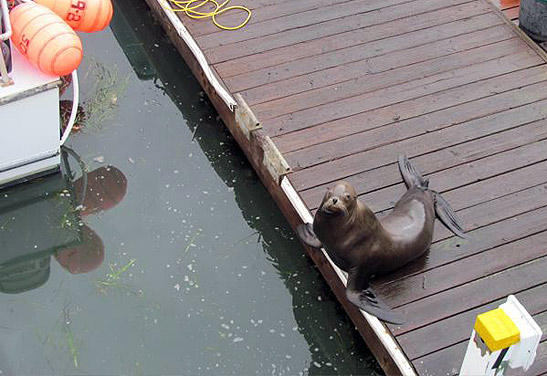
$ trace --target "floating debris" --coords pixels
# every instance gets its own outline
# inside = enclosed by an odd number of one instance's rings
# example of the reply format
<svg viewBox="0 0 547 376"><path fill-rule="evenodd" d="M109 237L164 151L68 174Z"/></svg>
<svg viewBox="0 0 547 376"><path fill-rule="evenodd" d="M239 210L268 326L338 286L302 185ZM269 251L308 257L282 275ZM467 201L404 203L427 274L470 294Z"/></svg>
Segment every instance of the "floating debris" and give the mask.
<svg viewBox="0 0 547 376"><path fill-rule="evenodd" d="M108 264L111 272L106 274L106 276L102 279L96 280L95 284L99 291L104 294L107 295L109 289L120 289L125 290L135 295L143 295L142 290L136 290L122 281L122 276L129 268L135 264L136 259L131 259L127 264L120 268L116 270L115 268L115 264Z"/></svg>

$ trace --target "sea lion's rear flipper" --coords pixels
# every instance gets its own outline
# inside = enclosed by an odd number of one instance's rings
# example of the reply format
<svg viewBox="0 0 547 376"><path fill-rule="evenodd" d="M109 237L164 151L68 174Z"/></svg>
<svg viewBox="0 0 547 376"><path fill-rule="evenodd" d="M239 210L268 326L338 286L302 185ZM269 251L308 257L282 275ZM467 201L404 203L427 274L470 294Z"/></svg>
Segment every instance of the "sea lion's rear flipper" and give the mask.
<svg viewBox="0 0 547 376"><path fill-rule="evenodd" d="M408 188L410 188L413 186L417 186L424 189L428 188L429 180L422 177L422 176L414 164L405 156L398 156L398 162L399 168L404 181Z"/></svg>
<svg viewBox="0 0 547 376"><path fill-rule="evenodd" d="M349 301L359 308L383 321L398 325L403 324L405 320L403 316L390 308L387 305L377 298L373 291L369 288L362 290L354 290L346 289L346 295Z"/></svg>
<svg viewBox="0 0 547 376"><path fill-rule="evenodd" d="M313 230L313 225L310 223L306 223L304 224L300 224L297 228L297 233L300 239L306 244L312 247L317 248L321 248L322 244L315 234Z"/></svg>
<svg viewBox="0 0 547 376"><path fill-rule="evenodd" d="M462 238L466 237L464 233L463 225L461 221L445 199L438 193L435 192L435 206L436 214L446 227L450 230L456 235Z"/></svg>
<svg viewBox="0 0 547 376"><path fill-rule="evenodd" d="M394 324L400 325L405 321L404 317L390 308L383 302L379 299L370 287L368 283L368 273L362 268L355 268L350 270L349 271L346 292L346 296L351 303L366 312L375 316L380 320Z"/></svg>

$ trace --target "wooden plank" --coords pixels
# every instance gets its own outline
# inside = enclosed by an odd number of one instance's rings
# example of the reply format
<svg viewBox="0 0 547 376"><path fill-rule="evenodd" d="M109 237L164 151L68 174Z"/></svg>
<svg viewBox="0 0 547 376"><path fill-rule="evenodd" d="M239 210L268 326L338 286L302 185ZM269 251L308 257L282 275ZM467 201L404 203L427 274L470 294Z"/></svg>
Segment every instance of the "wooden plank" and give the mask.
<svg viewBox="0 0 547 376"><path fill-rule="evenodd" d="M547 192L545 192L545 183L542 184L489 201L462 210L458 213L462 218L467 230L472 231L490 224L496 222L533 210L540 207L546 206ZM436 242L455 236L445 226L439 226L433 237L433 241ZM501 206L504 210L499 210Z"/></svg>
<svg viewBox="0 0 547 376"><path fill-rule="evenodd" d="M399 335L435 322L501 298L509 294L513 294L547 282L547 275L545 271L547 267L547 256L545 256L512 268L439 293L408 304L396 310L406 315L406 322L400 326L391 328L395 335Z"/></svg>
<svg viewBox="0 0 547 376"><path fill-rule="evenodd" d="M453 7L440 9L432 11L426 18L421 15L407 17L371 26L367 24L364 27L337 34L263 51L264 45L255 40L238 48L238 53L250 53L248 55L221 62L215 61L214 49L211 53L211 62L224 77L228 77L296 60L315 55L324 51L330 51L368 42L376 41L464 19L484 14L490 11L485 4L478 2L472 2Z"/></svg>
<svg viewBox="0 0 547 376"><path fill-rule="evenodd" d="M431 178L432 187L441 192L453 189L465 184L473 183L475 178L480 177L471 175L460 181L456 180L462 178L461 172L465 171L466 167L458 172L437 172L467 163L520 146L519 142L525 144L543 139L545 135L545 115L539 115L540 121L533 120L529 123L524 119L522 128L519 123L496 123L487 121L502 118L497 116L488 117L486 121L475 121L464 124L485 124L485 128L474 128L474 133L469 134L468 139L463 129L454 128L454 132L447 132L453 128L448 128L446 134L458 137L453 144L446 145L451 149L436 148L435 143L421 144L420 141L430 141L444 143L444 136L434 137L421 136L400 143L400 148L389 149L392 153L383 153L383 148L373 149L363 157L377 157L376 160L363 159L362 168L368 170L355 176L347 176L343 178L355 185L358 194L364 200L370 202L371 209L377 212L383 211L392 207L393 200L405 193L406 188L402 182L398 168L393 161L400 154L405 154L411 157L416 157L416 162L423 174ZM313 211L321 200L325 189L323 185L301 193L305 201ZM485 179L491 173L504 173L500 168L495 167L497 158L491 158L481 162L489 164L491 170L483 172L487 173L480 179ZM545 152L540 152L537 156L543 159L547 157ZM515 115L526 118L526 114L515 111ZM468 170L472 173L479 173L479 170ZM539 162L533 156L532 161ZM488 147L480 146L488 143ZM508 154L513 156L515 151ZM460 185L453 186L453 182ZM474 135L478 136L473 140ZM300 173L296 172L295 177Z"/></svg>
<svg viewBox="0 0 547 376"><path fill-rule="evenodd" d="M337 102L340 107L331 109L333 113L327 114L323 111L317 111L322 117L310 113L281 116L264 123L270 134L277 136L285 133L289 133L308 128L320 133L322 127L327 127L336 134L328 139L333 139L398 122L414 117L421 116L426 113L431 113L463 103L488 97L494 94L514 89L518 80L522 80L522 86L531 85L543 81L547 72L545 68L540 66L513 72L504 75L465 85L438 93L424 96L414 99L368 111L362 108L355 102L356 98L351 98L343 103ZM485 87L492 88L490 93L486 92Z"/></svg>
<svg viewBox="0 0 547 376"><path fill-rule="evenodd" d="M440 126L437 124L444 124L459 123L454 117L459 114L466 114L468 109L471 110L467 116L472 117L475 109L478 117L482 116L481 112L488 108L488 104L506 106L519 105L518 97L522 94L525 98L529 93L533 97L533 90L524 90L520 89L502 97L494 96L485 101L472 102L466 108L458 107L453 108L449 113L445 111L414 119L414 125L419 125L422 121L425 125L424 133ZM345 179L351 182L356 188L359 195L401 182L400 174L393 160L397 155L391 157L392 164L373 171L368 171L352 176L346 176ZM436 171L469 161L471 157L476 156L475 151L467 149L470 155L463 154L465 146L461 146L448 153L441 151L422 157L417 157L415 161L424 175L430 174ZM328 183L305 191L300 192L307 205L312 209L316 208L316 202L320 202ZM535 89L540 97L544 95L543 84L538 84ZM397 154L408 153L412 157L411 150L399 150ZM297 172L291 175L291 180L295 179L301 172ZM404 129L414 126L404 122ZM444 164L451 160L455 164ZM517 103L511 103L514 98ZM454 152L461 153L454 156ZM477 147L481 146L476 143Z"/></svg>
<svg viewBox="0 0 547 376"><path fill-rule="evenodd" d="M449 191L491 178L512 171L547 160L547 152L543 148L546 144L546 119L523 127L460 145L451 149L443 149L436 153L419 157L435 164L436 157L442 155L442 159L449 164L432 174L427 175L431 180L431 187L442 193ZM396 200L407 190L403 182L361 196L360 199L368 203L369 207L377 212L383 211L391 208ZM371 176L377 176L380 171L374 170ZM395 172L400 174L396 165L392 165ZM450 155L454 156L451 164L449 161ZM476 148L483 145L481 149Z"/></svg>
<svg viewBox="0 0 547 376"><path fill-rule="evenodd" d="M427 45L431 51L430 54L434 54L439 50L446 50L446 43L435 43L436 42L461 35L471 34L469 38L475 37L474 31L486 30L494 35L507 31L505 26L496 29L492 27L502 25L503 21L491 14L467 19L463 21L445 24L429 29L424 29L377 41L353 45L342 49L336 48L330 51L324 48L317 50L318 54L308 57L249 72L245 72L239 75L225 78L226 84L235 91L241 91L298 76L303 75L354 62L386 55L398 51L406 50L411 57L412 51L408 51L415 47ZM458 49L462 47L457 43L461 41L456 38L454 48ZM258 115L265 119L266 117Z"/></svg>
<svg viewBox="0 0 547 376"><path fill-rule="evenodd" d="M229 78L225 80L227 86L235 92L243 91L251 88L258 87L276 82L282 82L291 78L302 77L313 80L314 77L328 75L332 72L343 70L339 74L343 73L342 77L349 78L382 72L399 67L416 63L441 56L445 56L452 53L496 42L513 38L506 25L499 25L493 27L436 41L425 45L420 45L404 50L404 44L393 47L399 49L377 57L367 49L361 48L349 48L347 52L343 50L331 53L325 57L311 57L313 63L307 63L305 59L290 63L290 70L286 67L282 70L278 70L277 67L251 72L247 74Z"/></svg>
<svg viewBox="0 0 547 376"><path fill-rule="evenodd" d="M291 180L297 189L304 190L341 179L346 179L350 176L353 181L359 180L357 175L382 165L381 163L377 163L373 160L369 160L363 161L363 156L383 154L385 159L393 161L398 154L406 153L410 156L414 155L412 149L399 149L399 152L389 154L381 149L377 151L373 150L351 155L343 158L337 159L329 163L325 163L307 168L301 171L297 171L291 176ZM422 111L426 111L428 104L424 101L414 106L413 110L418 114ZM385 112L375 117L372 116L368 119L380 121L375 124L381 124L381 115L387 114ZM412 144L412 141L402 142L405 144ZM477 88L477 92L470 95L477 94L480 89ZM447 96L450 101L453 97ZM293 168L297 167L293 163ZM443 105L437 103L434 105ZM407 109L407 113L411 113ZM358 192L362 192L359 188ZM353 120L348 119L348 122Z"/></svg>
<svg viewBox="0 0 547 376"><path fill-rule="evenodd" d="M455 125L446 124L444 128L440 127L429 133L422 127L422 134L416 135L411 134L412 129L403 128L398 132L396 137L382 138L382 142L392 141L392 144L383 146L382 150L375 149L367 132L358 133L348 137L331 141L285 154L286 159L296 170L310 167L352 155L358 154L362 156L374 154L382 154L384 149L389 154L396 148L400 148L402 144L409 144L433 138L435 145L429 145L429 150L457 144L462 136L467 140L471 140L475 133L480 137L488 134L485 129L474 129L472 123L485 124L492 127L491 121L503 120L505 128L495 128L500 130L542 118L539 113L530 114L536 110L537 105L532 109L528 110L528 106L521 107L469 122ZM516 68L510 58L506 60L507 64L503 64L504 59L500 59L495 62L490 61L482 64L457 70L444 74L436 75L414 83L400 85L396 87L376 92L366 98L362 97L362 103L369 102L372 109L389 105L431 94L463 85L483 79L490 78L484 75L501 75ZM535 61L523 61L524 68L529 67ZM460 134L460 139L452 138L455 132ZM393 132L393 126L383 133ZM540 111L546 114L543 107L539 107ZM514 118L513 113L518 113L518 119ZM402 140L397 140L404 135L407 136ZM470 130L470 134L464 133ZM413 149L409 147L405 149Z"/></svg>
<svg viewBox="0 0 547 376"><path fill-rule="evenodd" d="M416 122L428 124L430 130L447 122L465 121L465 116L459 114L463 112L470 119L500 111L512 105L513 101L507 96L511 94L497 93L490 97L472 102L467 102L457 106L429 114L429 116L421 119L413 119L393 122L382 128L367 131L367 146L363 150L384 144L390 139L408 128L416 127ZM346 132L338 129L336 138L327 126L319 126L312 129L305 129L276 137L274 139L279 149L286 154L292 151L311 147L318 144L324 144L331 149L338 148L333 144L339 140L340 145L348 145L356 132ZM443 65L438 61L431 61L412 66L412 69L400 68L408 73L407 78L411 81L421 75L426 76L444 71L436 68ZM371 91L378 90L394 85L399 72L395 69L392 76L389 71L369 78ZM470 55L475 56L469 63L478 62L478 56L487 55L488 59L493 56L489 53L496 50L501 51L499 44L479 49ZM456 69L459 60L463 63L470 56L461 56L455 55L446 57L445 62L453 61ZM515 103L530 103L523 98L524 91L516 91L510 95L516 96ZM297 101L300 97L294 96L289 97ZM332 86L330 90L336 90L336 86ZM426 67L435 67L430 70ZM505 105L499 106L500 102ZM415 77L413 72L417 72ZM473 117L475 113L479 114Z"/></svg>
<svg viewBox="0 0 547 376"><path fill-rule="evenodd" d="M465 209L489 202L501 197L507 196L513 193L522 191L530 187L534 187L539 185L546 181L547 166L547 162L543 162L515 170L505 174L498 175L492 178L481 180L477 183L468 185L442 194L456 211ZM441 236L449 236L449 232L442 230ZM391 204L392 206L396 199L392 199ZM437 228L443 225L436 223ZM370 200L364 200L368 204ZM465 223L467 228L469 224ZM471 222L473 224L473 217Z"/></svg>
<svg viewBox="0 0 547 376"><path fill-rule="evenodd" d="M547 161L543 161L491 177L483 178L481 176L479 181L461 187L457 187L447 192L442 192L443 197L450 203L454 210L458 211L516 192L541 184L545 181L545 173L547 170ZM402 193L398 196L385 194L382 192L376 195L372 193L361 198L365 203L375 202L367 206L375 209L381 208L385 211L375 210L380 215L386 213L392 208L396 200L405 192L405 188L401 187L401 190L393 193Z"/></svg>
<svg viewBox="0 0 547 376"><path fill-rule="evenodd" d="M541 183L519 191L512 192L494 199L489 200L487 199L481 203L459 211L458 214L464 223L466 231L470 232L494 222L497 222L516 215L530 211L543 206L547 205L544 201L547 197L545 190L545 179L540 177ZM435 232L432 241L437 242L453 236L453 234L439 222L437 222ZM485 192L471 192L475 195L482 195L487 196L488 190ZM503 206L504 210L498 208Z"/></svg>
<svg viewBox="0 0 547 376"><path fill-rule="evenodd" d="M503 298L451 317L433 324L404 334L397 337L398 342L406 351L407 356L411 359L416 359L469 339L477 315L496 308L507 300L504 296ZM544 293L547 286L545 284L516 293L515 296L532 316L540 314L546 310L547 304L547 294ZM435 335L443 332L442 336ZM435 341L430 340L435 337Z"/></svg>
<svg viewBox="0 0 547 376"><path fill-rule="evenodd" d="M293 0L252 0L252 4L247 0L237 0L239 1L234 1L228 6L235 5L241 5L246 6L254 12L258 12L262 8L270 8L268 7L282 8L287 5L293 3ZM177 11L179 12L175 12L186 28L187 28L191 35L193 35L204 27L209 30L212 27L218 30L210 18L200 19L194 19L188 16L183 12ZM234 11L236 10L227 12L221 16L218 17L221 22L227 24L234 21L234 19L241 21L245 18L246 14L242 11ZM177 9L176 4L169 4L172 9ZM300 0L303 2L309 2L309 0ZM256 13L252 19L256 19ZM346 2L350 0L342 0ZM212 6L209 10L213 10ZM239 23L237 20L235 23Z"/></svg>
<svg viewBox="0 0 547 376"><path fill-rule="evenodd" d="M386 72L387 79L381 82L377 76L373 81L378 81L378 87L374 87L374 82L369 86L370 78L366 76L351 80L266 102L257 104L253 106L263 121L288 114L298 117L316 109L320 111L341 101L358 96L362 99L362 106L367 110L382 107L435 92L458 86L485 78L494 77L496 73L501 74L541 64L541 59L533 53L511 53L520 48L514 45L508 50L501 50L492 46L484 49L485 54L477 53L478 57L467 61L457 58L446 57L446 61L451 63L435 65L424 63L418 64L407 70L415 73L405 75L410 80L403 82L398 82L392 85L393 79L389 79L390 75ZM282 135L277 137L284 149L288 152L293 151L287 147ZM424 70L416 69L428 66Z"/></svg>
<svg viewBox="0 0 547 376"><path fill-rule="evenodd" d="M525 238L546 230L545 223L537 223L538 220L545 220L547 217L547 208L540 208L533 211L521 214L513 218L509 218L478 229L469 233L470 237L474 240L463 240L456 238L452 238L433 244L428 254L427 258L422 258L384 277L378 278L374 281L374 285L383 285L404 278L409 278L414 275L427 271L488 250L515 241Z"/></svg>
<svg viewBox="0 0 547 376"><path fill-rule="evenodd" d="M421 358L414 360L413 364L416 368L419 375L426 376L438 376L436 375L450 376L458 374L467 348L467 341L462 341L462 342Z"/></svg>
<svg viewBox="0 0 547 376"><path fill-rule="evenodd" d="M229 44L223 43L219 46L207 50L207 54L212 64L258 53L277 48L317 39L323 37L334 35L361 28L365 26L370 27L394 20L424 13L434 10L470 2L467 0L451 0L440 4L433 0L417 0L412 2L410 8L405 2L400 5L364 13L357 13L341 18L297 28L284 31L278 30L273 34Z"/></svg>
<svg viewBox="0 0 547 376"><path fill-rule="evenodd" d="M254 104L261 103L281 98L294 96L298 94L329 87L336 91L338 84L357 79L365 80L370 91L374 91L374 88L382 88L409 81L421 77L419 72L425 71L425 75L446 71L443 66L452 59L456 60L454 64L458 64L478 62L484 61L482 56L476 56L486 51L492 54L491 50L497 48L502 56L517 52L520 47L517 40L511 39L481 46L465 51L458 51L435 58L417 62L408 66L404 66L387 71L368 72L364 63L358 62L345 66L346 70L339 68L334 68L327 70L323 76L319 74L296 77L288 80L283 84L278 82L266 85L262 87L251 89L241 92L245 99ZM507 47L512 50L505 53Z"/></svg>
<svg viewBox="0 0 547 376"><path fill-rule="evenodd" d="M534 186L542 183L547 175L547 161L546 161L524 167L467 185L457 189L442 193L444 198L450 202L452 207L456 210L464 209L486 201L495 199L511 193L520 191L528 187Z"/></svg>
<svg viewBox="0 0 547 376"><path fill-rule="evenodd" d="M356 100L369 101L374 97L382 97L376 100L376 107L383 106L400 101L433 92L442 90L448 87L459 86L453 82L468 83L478 79L474 77L492 77L498 72L504 73L533 65L539 63L539 57L528 54L512 54L512 61L507 57L498 61L485 61L475 66L469 63L463 67L456 68L408 82L374 91L366 84L364 77L356 80L347 81L336 85L335 91L331 86L299 94L298 101L293 96L253 105L257 115L264 121L284 115L298 117L315 110L320 111L327 111L327 107L333 107L338 104L343 106L352 98ZM388 98L398 93L400 97ZM505 54L511 51L497 51ZM487 65L493 70L483 68ZM409 93L400 99L402 94ZM371 49L377 52L381 49ZM327 98L330 93L330 100ZM371 109L375 107L367 107Z"/></svg>
<svg viewBox="0 0 547 376"><path fill-rule="evenodd" d="M371 12L383 8L388 8L395 5L408 3L408 0L372 0L364 2L359 0L352 0L348 2L331 5L326 12L324 8L314 9L296 14L290 14L286 16L255 23L251 23L236 32L228 33L222 33L220 37L217 33L199 36L195 38L201 48L205 51L223 45L227 45L242 41L282 32L288 30L300 28L310 25L332 20L338 20L351 15Z"/></svg>
<svg viewBox="0 0 547 376"><path fill-rule="evenodd" d="M526 111L527 104L544 96L539 88L542 84L537 87L531 88L530 92L538 91L530 96L527 90L520 89L506 92L450 107L427 115L396 122L392 122L382 127L361 132L295 150L287 150L298 146L281 141L290 140L290 136L275 139L286 157L295 166L301 169L362 152L366 152L393 143L400 142L429 133L442 132L447 132L450 127L464 125L468 122L480 122L489 119L494 119L502 115L508 107L512 111ZM415 89L408 88L407 92L421 91L420 86ZM493 65L492 69L496 70L497 63L487 62L486 64ZM396 98L396 91L386 99ZM379 91L378 98L383 97L383 91ZM498 62L502 62L505 58L500 58ZM511 60L513 54L506 59ZM406 85L399 85L399 87L406 87ZM526 65L526 60L521 63ZM436 75L437 78L443 75ZM429 84L425 89L430 88ZM391 93L390 89L386 94Z"/></svg>
<svg viewBox="0 0 547 376"><path fill-rule="evenodd" d="M497 273L540 257L545 256L545 245L547 241L547 233L544 232L482 252L446 265L387 284L375 285L375 291L392 307L399 307L470 282L491 274ZM542 186L541 190L535 189L536 193L540 192L545 194L546 188ZM547 206L544 199L543 206ZM493 201L493 205L498 204Z"/></svg>
<svg viewBox="0 0 547 376"><path fill-rule="evenodd" d="M228 6L243 5L252 11L250 24L256 24L265 21L312 10L321 9L337 4L346 3L351 7L350 0L303 0L281 1L273 2L269 0L262 1L261 4L255 1L243 0L232 0ZM215 34L221 40L227 31L218 28L214 23L209 20L205 23L204 20L191 20L194 22L188 22L190 31L195 38L203 35ZM217 17L217 21L224 25L234 26L239 24L247 17L247 13L241 10L234 9L228 11ZM186 19L183 20L187 24Z"/></svg>

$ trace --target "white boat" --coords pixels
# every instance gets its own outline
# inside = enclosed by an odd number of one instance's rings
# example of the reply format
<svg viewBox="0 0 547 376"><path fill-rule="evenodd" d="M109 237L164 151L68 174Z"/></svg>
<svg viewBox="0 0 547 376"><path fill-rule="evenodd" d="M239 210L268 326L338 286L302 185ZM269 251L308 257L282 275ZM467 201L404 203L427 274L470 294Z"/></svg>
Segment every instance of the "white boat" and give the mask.
<svg viewBox="0 0 547 376"><path fill-rule="evenodd" d="M61 83L60 77L46 74L36 68L11 45L11 63L4 61L3 53L0 53L0 187L14 184L53 172L58 171L61 163L60 152L61 145L65 142L72 128L78 102L78 82L75 70L73 74L74 99L72 113L67 127L62 137L60 129L59 90ZM1 9L0 28L0 43L5 43L11 35L11 28L6 0L0 0ZM11 72L6 68L11 64Z"/></svg>

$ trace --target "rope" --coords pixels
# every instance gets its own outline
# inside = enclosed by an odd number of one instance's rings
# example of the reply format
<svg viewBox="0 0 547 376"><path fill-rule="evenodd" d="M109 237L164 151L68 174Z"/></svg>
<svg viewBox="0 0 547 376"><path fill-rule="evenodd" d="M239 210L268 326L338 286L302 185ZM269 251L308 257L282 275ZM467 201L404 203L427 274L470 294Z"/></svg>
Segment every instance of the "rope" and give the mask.
<svg viewBox="0 0 547 376"><path fill-rule="evenodd" d="M174 12L184 12L189 17L195 19L211 18L212 22L219 28L225 30L236 30L245 26L251 18L251 10L246 7L240 5L230 6L226 7L230 0L225 0L224 2L220 3L215 0L168 0L173 6L168 9ZM226 26L221 24L217 21L216 17L228 11L237 9L242 10L247 13L247 16L243 22L236 26ZM214 6L214 10L207 12L198 11L199 9L208 4Z"/></svg>

